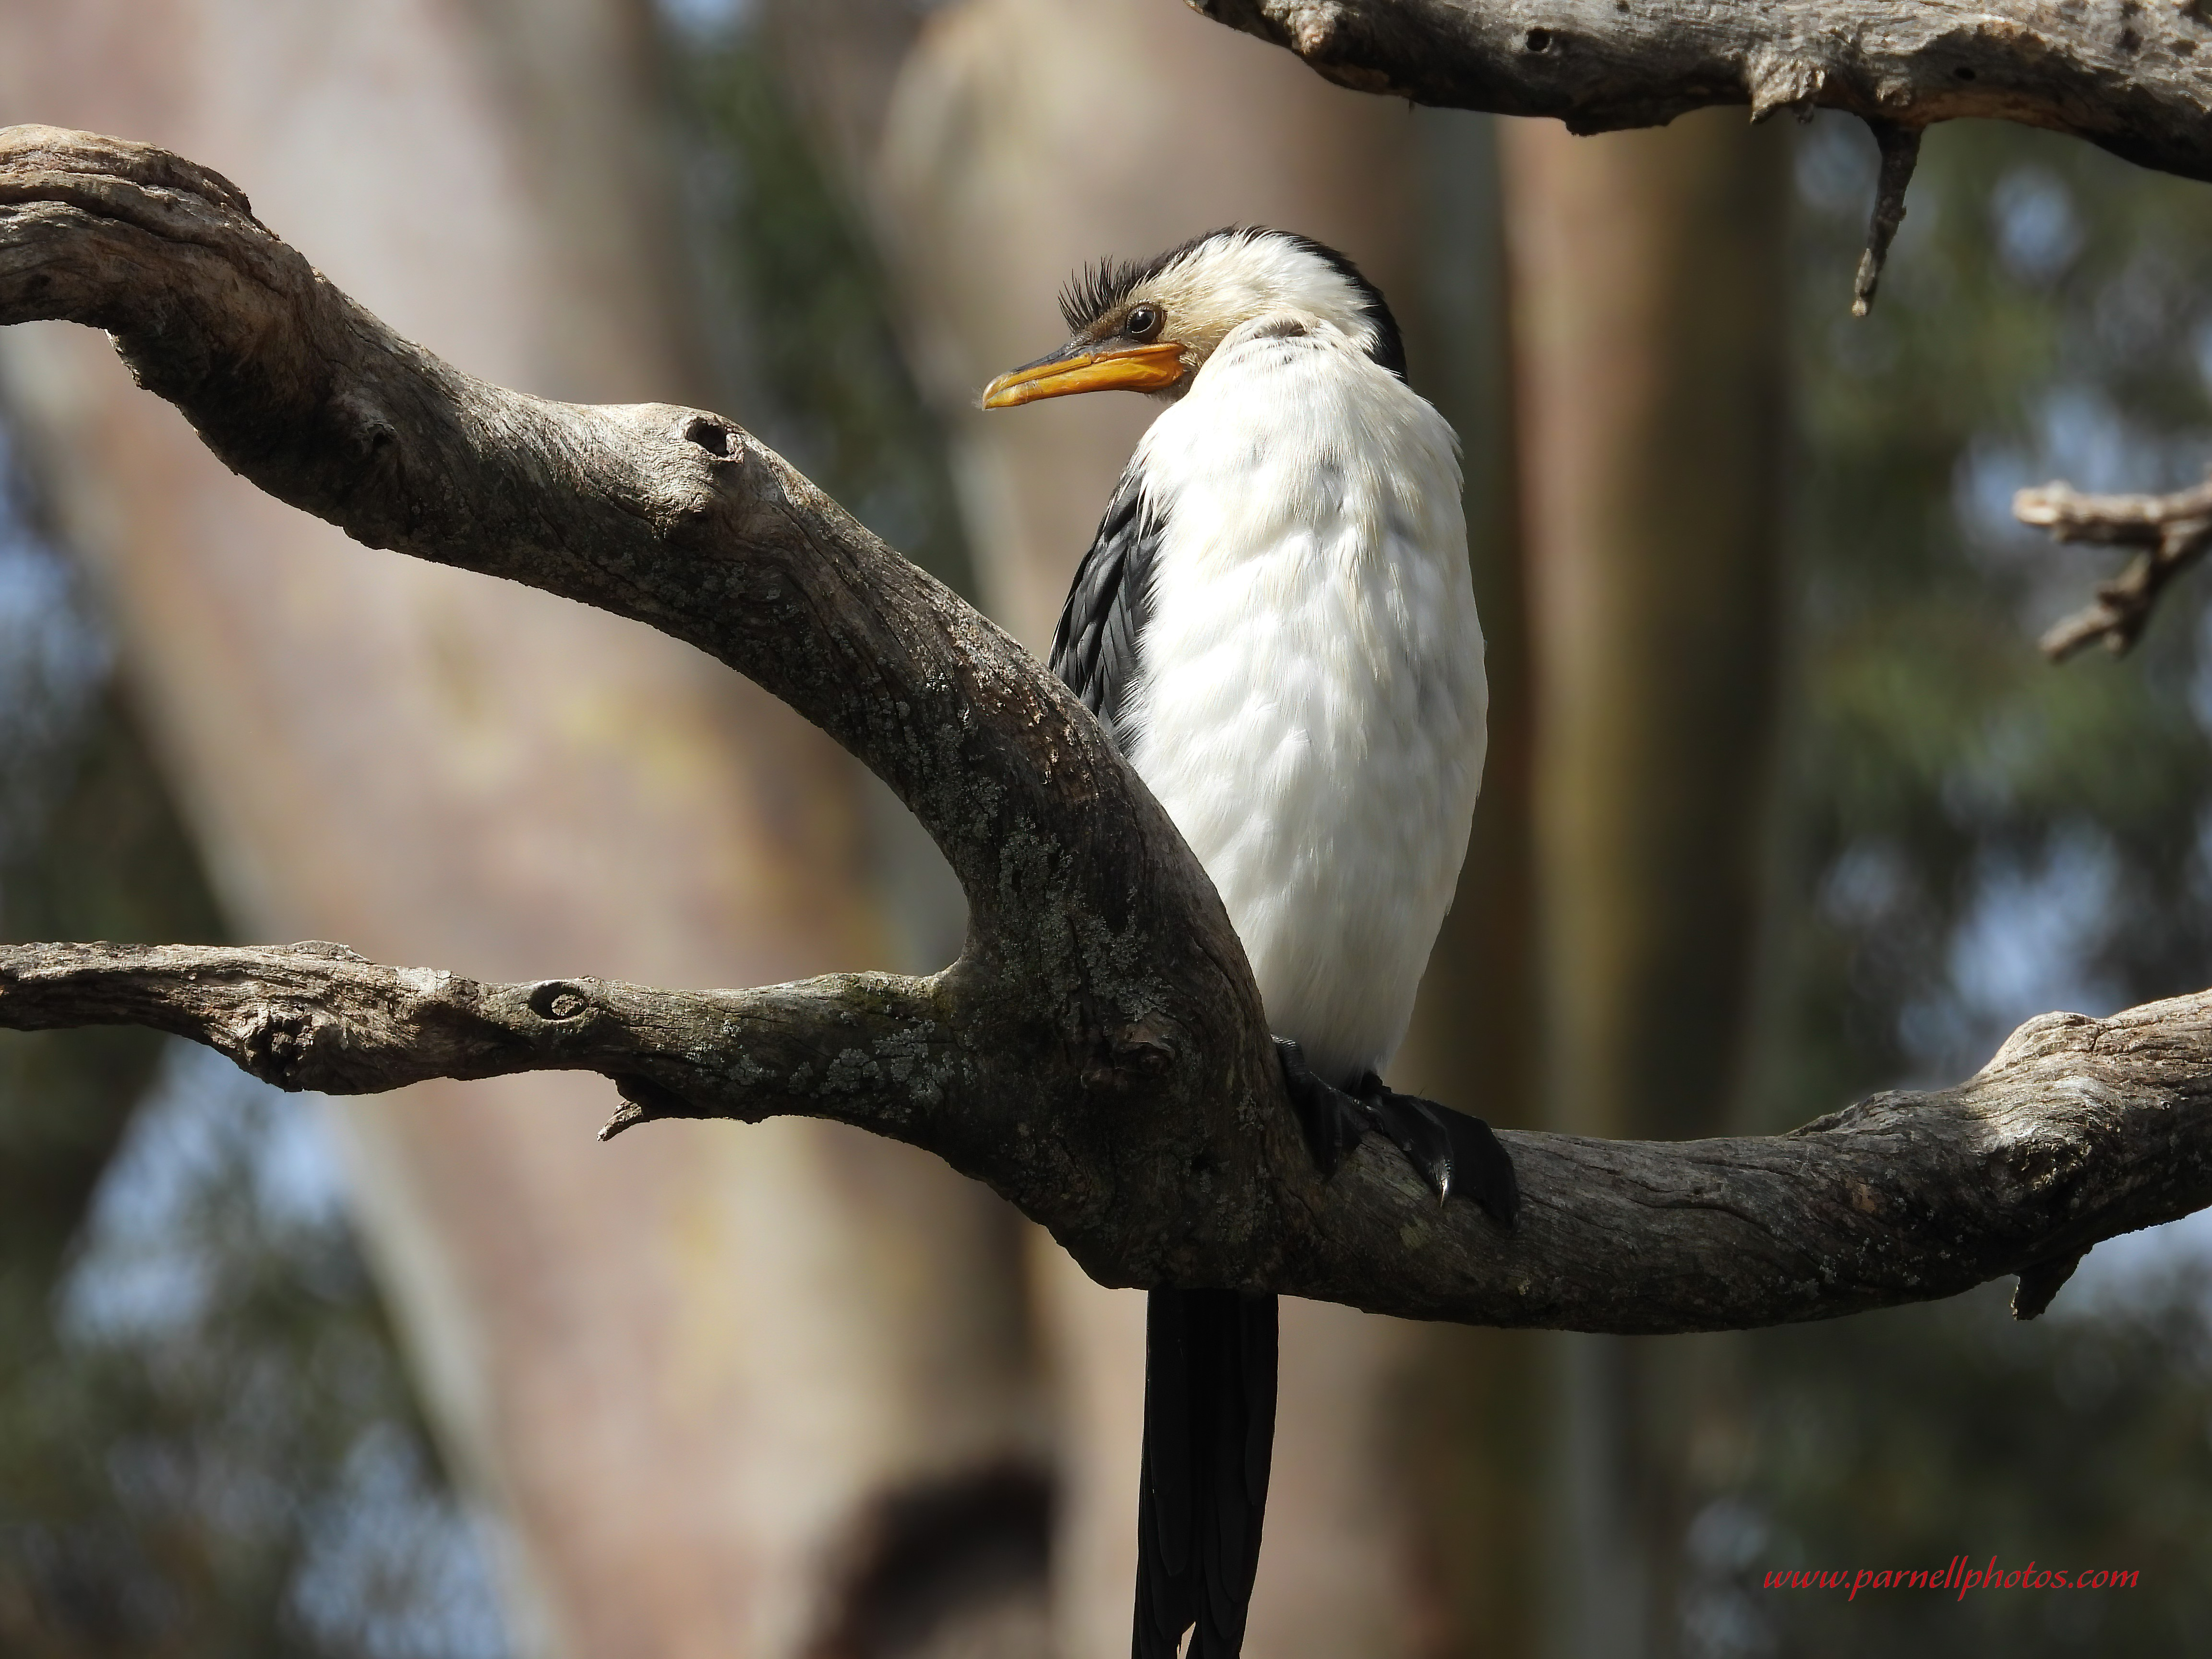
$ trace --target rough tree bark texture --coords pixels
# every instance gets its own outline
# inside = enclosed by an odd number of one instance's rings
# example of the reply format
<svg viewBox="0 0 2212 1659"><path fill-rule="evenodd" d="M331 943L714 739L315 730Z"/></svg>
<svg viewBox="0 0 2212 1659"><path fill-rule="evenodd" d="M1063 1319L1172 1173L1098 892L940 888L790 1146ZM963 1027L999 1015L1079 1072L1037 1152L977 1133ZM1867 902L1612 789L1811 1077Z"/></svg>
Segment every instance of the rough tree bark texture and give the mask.
<svg viewBox="0 0 2212 1659"><path fill-rule="evenodd" d="M1132 7L1115 0L974 0L938 14L902 68L879 140L873 187L890 264L909 302L909 339L952 441L988 608L1033 651L1042 652L1114 480L1158 406L1140 398L1081 398L988 416L975 408L976 389L1000 369L1031 359L1065 334L1053 300L1072 270L1102 256L1139 257L1224 222L1289 225L1350 250L1389 292L1411 301L1418 270L1418 156L1407 112L1323 86L1285 58L1167 4ZM1328 1304L1293 1301L1284 1308L1281 1428L1250 1638L1255 1650L1289 1658L1407 1653L1425 1601L1409 1580L1420 1528L1407 1504L1405 1469L1386 1448L1398 1381L1423 1345L1419 1332ZM1060 1249L1045 1243L1036 1256L1036 1285L1061 1401L1063 1490L1055 1550L1056 1635L1068 1659L1126 1653L1134 1569L1144 1353L1142 1294L1098 1287Z"/></svg>
<svg viewBox="0 0 2212 1659"><path fill-rule="evenodd" d="M680 983L737 982L882 961L844 757L772 699L668 639L524 588L367 553L227 474L170 412L135 388L97 336L56 327L9 337L10 381L39 424L77 544L97 562L124 631L129 674L218 871L236 929L252 936L330 935L517 975L587 967ZM513 1524L550 1651L784 1655L811 1644L887 1490L1029 1453L1033 1414L999 1203L918 1154L829 1126L791 1125L755 1136L701 1125L608 1151L590 1138L614 1097L599 1079L533 1078L423 1087L344 1112L370 1233L450 1446ZM377 0L339 12L229 0L53 5L0 4L0 93L6 112L95 123L189 146L252 178L262 210L311 241L328 270L473 367L545 392L631 398L693 386L697 361L662 202L645 9L592 0L527 7L526 31L490 9L435 0Z"/></svg>
<svg viewBox="0 0 2212 1659"><path fill-rule="evenodd" d="M1747 1036L1778 651L1787 146L1780 131L1753 131L1731 112L1712 111L1663 131L1576 139L1552 123L1510 122L1504 133L1516 355L1540 714L1537 785L1551 1121L1577 1133L1680 1139L1724 1132ZM1562 1345L1570 1445L1564 1475L1569 1560L1618 1564L1616 1594L1561 1598L1566 1650L1596 1656L1672 1652L1677 1552L1702 1475L1689 1462L1714 1442L1699 1420L1722 1404L1718 1377L1686 1375L1724 1363L1710 1345L1658 1346L1591 1337Z"/></svg>
<svg viewBox="0 0 2212 1659"><path fill-rule="evenodd" d="M1838 107L1864 118L1881 149L1881 166L1851 308L1863 317L1873 301L1927 126L1969 116L2013 120L2079 136L2141 164L2198 179L2212 178L2212 137L2197 53L2212 41L2212 25L2192 3L2148 9L2126 0L2083 5L2033 0L1972 9L1945 3L1900 7L1877 0L1785 0L1785 3L1708 5L1674 0L1632 8L1625 0L1187 0L1195 10L1293 51L1320 73L1345 85L1432 105L1560 119L1577 135L1664 124L1697 108L1749 105L1754 122L1787 107L1807 118L1816 106Z"/></svg>
<svg viewBox="0 0 2212 1659"><path fill-rule="evenodd" d="M726 419L684 408L549 404L476 380L392 335L250 217L234 185L163 152L48 128L0 137L0 322L63 316L109 329L143 387L185 408L210 448L264 489L342 523L358 539L544 588L658 627L740 669L867 761L931 830L969 897L972 930L961 961L938 976L849 975L752 992L668 992L580 980L495 988L426 970L382 969L325 947L204 953L66 945L11 946L0 977L0 1020L26 1027L119 1020L189 1030L281 1084L355 1093L436 1074L590 1069L624 1079L624 1126L676 1116L827 1117L922 1146L985 1180L1045 1225L1102 1282L1227 1285L1466 1322L1653 1332L1784 1322L1944 1295L2006 1272L2029 1275L2027 1302L2098 1239L2190 1212L2212 1197L2212 996L2195 994L2097 1021L2059 1013L2029 1022L1975 1079L1929 1096L1883 1095L1786 1136L1665 1144L1510 1133L1525 1207L1510 1233L1465 1202L1439 1206L1395 1152L1369 1139L1326 1182L1302 1146L1251 981L1219 903L1170 823L1065 689L1006 636L878 542Z"/></svg>
<svg viewBox="0 0 2212 1659"><path fill-rule="evenodd" d="M2014 120L2077 135L2145 166L2212 179L2212 122L2207 121L2202 52L2212 47L2212 22L2196 4L2136 5L2126 0L1996 0L1996 4L1894 4L1884 0L1776 0L1715 5L1692 0L1189 0L1196 10L1294 51L1320 73L1345 85L1432 105L1560 118L1577 134L1658 125L1699 107L1749 105L1755 118L1784 108L1835 107L1901 129L1972 116Z"/></svg>

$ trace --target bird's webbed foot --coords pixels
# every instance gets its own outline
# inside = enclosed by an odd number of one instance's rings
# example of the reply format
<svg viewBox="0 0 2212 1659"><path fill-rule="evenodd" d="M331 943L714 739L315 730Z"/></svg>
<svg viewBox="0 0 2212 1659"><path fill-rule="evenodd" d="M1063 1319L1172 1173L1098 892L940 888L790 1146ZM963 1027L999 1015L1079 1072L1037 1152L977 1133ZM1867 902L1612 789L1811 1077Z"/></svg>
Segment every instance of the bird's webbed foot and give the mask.
<svg viewBox="0 0 2212 1659"><path fill-rule="evenodd" d="M1297 1042L1278 1036L1275 1041L1288 1094L1297 1113L1310 1152L1324 1178L1333 1176L1358 1143L1369 1122L1363 1103L1311 1071Z"/></svg>
<svg viewBox="0 0 2212 1659"><path fill-rule="evenodd" d="M1516 1216L1520 1199L1512 1160L1487 1124L1482 1120L1427 1099L1392 1091L1370 1072L1358 1084L1356 1095L1370 1121L1396 1146L1443 1202L1455 1191L1472 1198L1492 1218L1510 1228Z"/></svg>

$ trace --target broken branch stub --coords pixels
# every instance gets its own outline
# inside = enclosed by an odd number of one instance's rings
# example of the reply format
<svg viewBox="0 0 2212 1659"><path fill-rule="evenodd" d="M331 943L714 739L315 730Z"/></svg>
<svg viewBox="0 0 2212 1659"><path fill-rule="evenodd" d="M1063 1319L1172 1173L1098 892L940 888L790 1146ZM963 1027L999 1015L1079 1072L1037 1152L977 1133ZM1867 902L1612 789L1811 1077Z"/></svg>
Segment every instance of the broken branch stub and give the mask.
<svg viewBox="0 0 2212 1659"><path fill-rule="evenodd" d="M1921 131L1877 120L1868 123L1881 154L1875 200L1871 212L1866 246L1855 275L1851 310L1856 318L1869 315L1893 241L1906 214L1905 195L1917 165L1922 138Z"/></svg>

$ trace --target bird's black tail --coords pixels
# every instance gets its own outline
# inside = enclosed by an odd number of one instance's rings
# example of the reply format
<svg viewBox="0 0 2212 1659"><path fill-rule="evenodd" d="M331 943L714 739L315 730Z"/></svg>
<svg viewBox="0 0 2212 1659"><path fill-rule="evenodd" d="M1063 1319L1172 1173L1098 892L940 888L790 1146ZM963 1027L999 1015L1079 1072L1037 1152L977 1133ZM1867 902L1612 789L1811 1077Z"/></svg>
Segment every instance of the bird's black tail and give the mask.
<svg viewBox="0 0 2212 1659"><path fill-rule="evenodd" d="M1147 1315L1147 1361L1133 1659L1176 1659L1182 1632L1195 1625L1188 1659L1235 1659L1241 1649L1257 1565L1273 1440L1278 1366L1277 1297L1204 1289L1151 1291Z"/></svg>

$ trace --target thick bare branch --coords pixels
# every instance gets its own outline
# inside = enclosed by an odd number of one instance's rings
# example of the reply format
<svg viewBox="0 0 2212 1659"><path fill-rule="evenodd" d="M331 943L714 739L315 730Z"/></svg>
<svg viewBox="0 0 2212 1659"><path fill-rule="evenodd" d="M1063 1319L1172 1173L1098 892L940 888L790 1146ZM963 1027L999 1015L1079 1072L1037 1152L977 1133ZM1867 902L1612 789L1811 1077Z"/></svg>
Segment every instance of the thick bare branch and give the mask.
<svg viewBox="0 0 2212 1659"><path fill-rule="evenodd" d="M1806 119L1817 106L1848 111L1868 122L1882 157L1867 247L1853 283L1852 313L1867 316L1904 207L1923 129L1939 121L1972 117L2011 120L2075 135L2145 166L2193 178L2212 179L2212 113L2197 54L2212 47L2206 11L2191 2L2142 6L2127 0L2005 0L1983 6L1874 0L1186 0L1202 15L1291 50L1323 76L1354 88L1439 106L1559 118L1578 135L1654 125L1706 106L1748 105L1754 122L1787 107Z"/></svg>
<svg viewBox="0 0 2212 1659"><path fill-rule="evenodd" d="M830 1117L927 1147L988 1182L1061 1236L1099 1239L1097 1205L1134 1208L1114 1254L1085 1263L1108 1280L1149 1282L1162 1267L1155 1230L1186 1238L1173 1269L1206 1279L1340 1301L1401 1315L1498 1324L1657 1333L1782 1322L1946 1295L2006 1273L2021 1273L2022 1316L2040 1312L2082 1254L2101 1238L2190 1212L2212 1200L2212 993L2149 1006L2104 1020L2049 1014L2023 1027L1981 1073L1951 1091L1881 1096L1786 1136L1658 1144L1509 1133L1528 1200L1521 1224L1508 1236L1468 1204L1437 1205L1393 1151L1371 1138L1333 1182L1285 1188L1234 1237L1199 1224L1220 1168L1175 1166L1165 1192L1141 1165L1170 1154L1136 1086L1115 1125L1057 1114L1005 1081L973 1034L960 968L927 981L860 974L745 992L671 992L581 978L505 986L369 963L340 947L0 946L0 1026L143 1024L209 1043L269 1082L336 1092L371 1092L435 1075L478 1077L542 1068L607 1073L630 1097L609 1129L665 1116Z"/></svg>
<svg viewBox="0 0 2212 1659"><path fill-rule="evenodd" d="M2101 641L2114 655L2124 654L2139 639L2166 586L2212 546L2212 474L2194 489L2166 495L2086 495L2061 483L2021 490L2015 496L2013 511L2021 522L2048 529L2057 540L2140 549L2120 575L2098 586L2096 602L2054 624L2043 636L2039 647L2053 661L2061 661L2088 645Z"/></svg>
<svg viewBox="0 0 2212 1659"><path fill-rule="evenodd" d="M506 987L373 965L331 945L258 950L33 945L0 948L0 1027L140 1023L205 1042L283 1086L367 1092L431 1077L585 1068L616 1078L629 1103L609 1128L670 1116L823 1115L909 1141L986 1180L1044 1224L1103 1282L1266 1287L1414 1316L1626 1332L1770 1324L1946 1294L2002 1273L2026 1272L2025 1312L2094 1241L2212 1201L2212 996L2094 1022L2053 1015L2025 1029L1983 1075L1941 1095L1882 1097L1789 1137L1660 1146L1509 1135L1522 1182L1523 1219L1509 1235L1466 1202L1438 1206L1395 1151L1372 1138L1327 1182L1301 1144L1246 965L1218 899L1159 809L1054 678L996 629L879 543L732 423L700 410L550 404L475 380L386 331L257 222L234 186L158 150L43 128L0 131L0 322L61 317L109 329L141 382L177 404L217 454L263 488L379 545L525 582L652 623L753 677L841 739L899 791L945 848L971 901L971 935L960 962L926 981L859 975L747 992L663 991L581 978Z"/></svg>
<svg viewBox="0 0 2212 1659"><path fill-rule="evenodd" d="M2212 51L2212 21L2197 3L2134 4L2126 0L1993 0L1993 4L1897 3L1897 0L1765 0L1715 5L1698 0L1188 0L1206 15L1290 49L1321 74L1349 87L1437 106L1560 118L1578 134L1658 125L1709 105L1748 105L1755 120L1783 109L1836 108L1904 130L1960 118L2002 118L2075 135L2147 167L2197 179L2212 179L2212 131L2200 52Z"/></svg>

